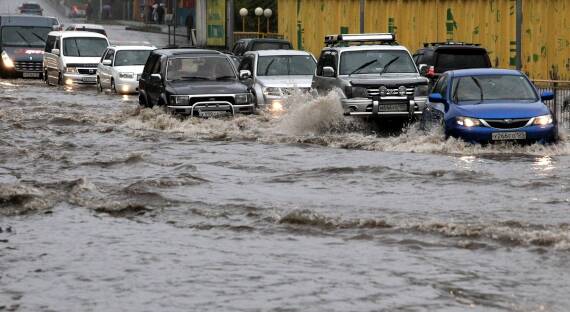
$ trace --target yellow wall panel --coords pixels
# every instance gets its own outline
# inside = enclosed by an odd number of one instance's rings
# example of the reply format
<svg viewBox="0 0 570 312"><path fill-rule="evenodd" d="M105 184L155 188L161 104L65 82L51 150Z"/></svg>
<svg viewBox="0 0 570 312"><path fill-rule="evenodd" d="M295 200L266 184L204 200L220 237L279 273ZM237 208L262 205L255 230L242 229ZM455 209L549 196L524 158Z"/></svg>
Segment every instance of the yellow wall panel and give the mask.
<svg viewBox="0 0 570 312"><path fill-rule="evenodd" d="M412 53L424 43L450 40L477 43L488 49L493 64L498 67L507 68L515 68L516 20L515 0L365 0L365 32L396 32L398 42L407 47ZM570 13L570 0L523 0L523 70L535 79L570 79ZM342 30L355 33L359 31L359 0L278 0L279 18L279 30L298 48L308 50L318 56L323 46L324 35L338 33Z"/></svg>

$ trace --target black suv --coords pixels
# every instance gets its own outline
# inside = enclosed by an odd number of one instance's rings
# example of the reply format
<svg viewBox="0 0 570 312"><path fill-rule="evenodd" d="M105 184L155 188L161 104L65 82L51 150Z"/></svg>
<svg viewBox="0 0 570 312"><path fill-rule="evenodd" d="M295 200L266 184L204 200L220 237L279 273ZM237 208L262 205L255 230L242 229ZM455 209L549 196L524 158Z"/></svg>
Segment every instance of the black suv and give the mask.
<svg viewBox="0 0 570 312"><path fill-rule="evenodd" d="M420 71L420 73L430 79L432 85L439 77L443 73L450 70L476 68L488 68L492 67L491 61L485 48L481 47L477 44L449 42L441 43L424 43L424 47L418 50L413 56L414 60Z"/></svg>
<svg viewBox="0 0 570 312"><path fill-rule="evenodd" d="M232 52L235 55L239 57L243 56L245 52L251 51L266 50L288 50L292 49L292 45L289 41L281 39L259 38L251 38L249 39L241 39L236 42L233 47Z"/></svg>
<svg viewBox="0 0 570 312"><path fill-rule="evenodd" d="M37 3L23 3L22 5L18 7L20 14L39 15L43 15L43 10L39 4Z"/></svg>
<svg viewBox="0 0 570 312"><path fill-rule="evenodd" d="M245 76L240 79L230 58L226 55L217 51L201 49L159 49L151 52L145 66L139 82L139 104L148 108L157 105L163 106L170 112L180 113L205 117L210 117L220 115L242 113L255 113L255 107L252 93L249 87L240 80L250 78Z"/></svg>

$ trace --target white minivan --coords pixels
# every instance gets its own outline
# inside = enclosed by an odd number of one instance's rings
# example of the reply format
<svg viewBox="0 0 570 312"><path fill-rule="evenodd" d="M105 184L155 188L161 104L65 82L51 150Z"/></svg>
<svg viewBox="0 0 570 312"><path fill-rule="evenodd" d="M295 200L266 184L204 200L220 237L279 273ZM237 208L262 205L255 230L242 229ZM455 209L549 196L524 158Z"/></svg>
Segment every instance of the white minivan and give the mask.
<svg viewBox="0 0 570 312"><path fill-rule="evenodd" d="M49 33L46 42L43 61L44 73L44 80L49 84L69 85L78 84L95 84L97 80L96 75L98 64L103 54L109 45L108 39L103 35L97 33L81 31L54 31Z"/></svg>

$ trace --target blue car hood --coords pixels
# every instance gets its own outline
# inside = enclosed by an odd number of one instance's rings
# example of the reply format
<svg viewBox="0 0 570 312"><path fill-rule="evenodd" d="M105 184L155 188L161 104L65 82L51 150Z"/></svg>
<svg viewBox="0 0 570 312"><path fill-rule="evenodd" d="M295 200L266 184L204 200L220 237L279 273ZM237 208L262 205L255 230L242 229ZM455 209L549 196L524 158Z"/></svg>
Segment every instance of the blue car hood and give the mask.
<svg viewBox="0 0 570 312"><path fill-rule="evenodd" d="M520 118L526 118L549 114L550 112L547 106L539 101L537 102L501 102L474 104L468 104L454 105L453 108L456 116L462 116L486 119Z"/></svg>

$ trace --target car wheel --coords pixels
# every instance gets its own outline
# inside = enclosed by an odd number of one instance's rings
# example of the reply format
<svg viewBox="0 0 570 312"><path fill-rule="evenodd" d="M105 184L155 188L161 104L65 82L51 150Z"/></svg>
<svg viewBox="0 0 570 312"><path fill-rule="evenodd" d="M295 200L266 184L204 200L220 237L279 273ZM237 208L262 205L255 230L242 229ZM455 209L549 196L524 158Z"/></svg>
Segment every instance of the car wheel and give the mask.
<svg viewBox="0 0 570 312"><path fill-rule="evenodd" d="M102 93L103 92L103 88L100 80L100 77L97 77L97 89L98 93Z"/></svg>
<svg viewBox="0 0 570 312"><path fill-rule="evenodd" d="M49 85L49 79L47 74L47 70L44 70L43 75L43 80L46 85Z"/></svg>
<svg viewBox="0 0 570 312"><path fill-rule="evenodd" d="M112 93L116 94L119 92L117 92L114 80L113 78L111 81L111 89Z"/></svg>
<svg viewBox="0 0 570 312"><path fill-rule="evenodd" d="M58 74L58 79L57 84L59 85L63 85L63 78L61 73Z"/></svg>

